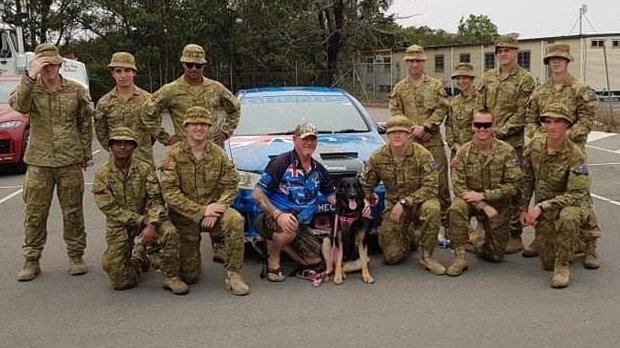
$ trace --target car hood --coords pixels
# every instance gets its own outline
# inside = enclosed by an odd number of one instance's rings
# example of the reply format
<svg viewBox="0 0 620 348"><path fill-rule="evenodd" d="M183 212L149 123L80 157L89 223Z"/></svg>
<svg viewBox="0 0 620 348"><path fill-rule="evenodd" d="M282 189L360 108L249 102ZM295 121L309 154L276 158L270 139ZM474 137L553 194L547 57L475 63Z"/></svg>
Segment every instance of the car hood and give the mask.
<svg viewBox="0 0 620 348"><path fill-rule="evenodd" d="M5 103L0 103L0 122L2 122L14 120L23 120L28 117L27 116L16 111L9 107L9 105Z"/></svg>
<svg viewBox="0 0 620 348"><path fill-rule="evenodd" d="M359 165L350 165L351 161L358 163L368 160L373 151L384 144L383 140L377 135L370 133L350 133L348 134L319 134L318 139L318 145L314 157L322 163L330 172L335 171L341 172L352 171L359 171ZM270 159L282 153L293 149L293 135L277 136L263 135L265 136L234 136L225 143L225 148L238 170L261 173Z"/></svg>

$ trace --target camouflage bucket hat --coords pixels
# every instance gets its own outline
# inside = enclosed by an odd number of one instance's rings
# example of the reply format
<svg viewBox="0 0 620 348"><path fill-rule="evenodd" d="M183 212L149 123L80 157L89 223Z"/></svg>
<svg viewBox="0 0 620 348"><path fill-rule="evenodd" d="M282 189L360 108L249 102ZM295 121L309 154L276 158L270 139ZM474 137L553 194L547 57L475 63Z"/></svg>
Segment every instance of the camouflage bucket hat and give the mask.
<svg viewBox="0 0 620 348"><path fill-rule="evenodd" d="M451 76L452 80L453 79L459 76L465 76L475 78L474 70L474 66L472 64L468 63L459 63L455 68L455 70Z"/></svg>
<svg viewBox="0 0 620 348"><path fill-rule="evenodd" d="M387 121L386 128L386 133L390 134L388 133L399 131L410 132L413 125L413 122L408 118L404 116L393 116Z"/></svg>
<svg viewBox="0 0 620 348"><path fill-rule="evenodd" d="M423 61L427 60L427 56L425 54L424 50L421 46L417 45L412 45L407 48L405 52L404 61L413 60L419 60Z"/></svg>
<svg viewBox="0 0 620 348"><path fill-rule="evenodd" d="M295 129L295 135L300 138L303 139L309 136L316 136L318 135L318 131L316 126L309 122L302 122L297 125Z"/></svg>
<svg viewBox="0 0 620 348"><path fill-rule="evenodd" d="M180 61L184 63L188 63L205 64L206 62L206 55L204 50L201 46L194 44L189 44L184 47Z"/></svg>
<svg viewBox="0 0 620 348"><path fill-rule="evenodd" d="M503 36L501 36L495 40L495 51L499 50L497 49L502 48L519 49L518 41L515 37L507 35Z"/></svg>
<svg viewBox="0 0 620 348"><path fill-rule="evenodd" d="M549 44L547 49L547 53L543 59L544 64L548 64L549 59L555 57L559 58L563 58L569 61L569 62L573 60L572 56L570 54L570 47L568 44L558 43L553 44Z"/></svg>
<svg viewBox="0 0 620 348"><path fill-rule="evenodd" d="M110 63L106 66L109 68L129 68L138 71L135 64L135 59L133 55L129 53L125 52L117 52L112 55Z"/></svg>
<svg viewBox="0 0 620 348"><path fill-rule="evenodd" d="M41 57L46 57L51 59L52 64L60 64L63 62L63 58L60 56L58 48L51 44L45 43L37 46L34 51L35 55L35 59Z"/></svg>
<svg viewBox="0 0 620 348"><path fill-rule="evenodd" d="M112 141L122 141L120 140L128 141L132 141L135 145L137 148L138 144L136 140L134 132L129 128L125 127L118 127L113 129L110 136L108 140L108 146L111 146Z"/></svg>
<svg viewBox="0 0 620 348"><path fill-rule="evenodd" d="M213 117L211 113L206 109L202 107L198 106L194 106L187 109L185 114L185 118L183 122L184 126L191 123L198 124L206 124L212 127L213 123Z"/></svg>
<svg viewBox="0 0 620 348"><path fill-rule="evenodd" d="M544 118L548 117L553 118L558 118L563 119L567 121L572 125L575 121L571 113L564 105L560 104L552 104L545 108L539 118L539 121L544 121Z"/></svg>

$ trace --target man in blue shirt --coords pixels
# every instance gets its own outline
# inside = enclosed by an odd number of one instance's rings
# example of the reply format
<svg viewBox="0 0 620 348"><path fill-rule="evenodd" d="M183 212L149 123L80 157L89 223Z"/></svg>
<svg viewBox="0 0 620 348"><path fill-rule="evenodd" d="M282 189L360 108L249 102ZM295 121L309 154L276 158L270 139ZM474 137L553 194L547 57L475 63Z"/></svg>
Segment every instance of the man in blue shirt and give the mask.
<svg viewBox="0 0 620 348"><path fill-rule="evenodd" d="M263 213L256 219L255 224L257 228L266 241L268 257L267 280L274 282L282 282L285 278L280 265L280 254L283 250L292 258L303 265L311 265L321 262L321 241L311 233L309 227L316 209L315 202L320 192L334 206L336 202L334 187L328 172L323 165L313 159L312 156L317 147L317 127L305 121L297 125L293 138L294 146L293 150L279 155L270 161L253 191L253 198Z"/></svg>

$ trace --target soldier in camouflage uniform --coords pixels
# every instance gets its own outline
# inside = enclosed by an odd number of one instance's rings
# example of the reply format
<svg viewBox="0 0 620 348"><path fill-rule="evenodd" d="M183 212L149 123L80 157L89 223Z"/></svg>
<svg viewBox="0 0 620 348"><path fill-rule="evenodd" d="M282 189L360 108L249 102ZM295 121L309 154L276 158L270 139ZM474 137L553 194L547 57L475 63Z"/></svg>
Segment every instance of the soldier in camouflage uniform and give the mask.
<svg viewBox="0 0 620 348"><path fill-rule="evenodd" d="M587 194L590 184L585 153L568 138L568 130L572 123L571 115L563 109L563 105L551 105L542 112L541 119L545 128L546 134L533 139L524 152L523 167L524 174L523 193L520 205L520 221L525 226L534 226L539 241L537 247L544 270L554 270L551 286L555 288L563 288L569 285L570 277L569 263L573 256L573 248L581 226L587 217L588 198ZM535 206L528 210L528 206L534 192Z"/></svg>
<svg viewBox="0 0 620 348"><path fill-rule="evenodd" d="M461 63L456 66L455 71L452 75L452 78L460 92L460 94L453 98L451 102L451 107L445 122L446 141L452 153L455 154L459 147L472 139L472 131L471 126L473 115L477 105L477 92L473 84L475 76L473 71L474 67L469 63Z"/></svg>
<svg viewBox="0 0 620 348"><path fill-rule="evenodd" d="M161 143L165 145L171 145L175 142L185 138L185 130L183 124L186 110L193 106L200 106L206 109L217 119L210 133L210 138L217 144L221 144L233 134L239 121L240 113L240 105L238 100L225 86L218 82L204 77L204 66L207 62L204 49L196 44L189 44L184 47L180 61L184 71L184 75L174 81L163 86L145 103L142 115L142 120L153 136ZM211 239L214 255L214 262L226 262L226 253L224 249L224 242L216 237ZM175 136L169 135L161 125L161 113L166 110L169 112L175 131ZM222 113L227 114L222 121Z"/></svg>
<svg viewBox="0 0 620 348"><path fill-rule="evenodd" d="M153 153L152 149L153 141L148 130L141 121L141 111L143 105L151 94L133 84L137 71L134 56L126 52L115 52L112 57L108 67L115 82L115 87L98 101L95 112L95 128L97 139L104 149L108 150L108 142L111 131L118 127L127 127L133 130L138 146L133 155L133 159L142 160L154 166Z"/></svg>
<svg viewBox="0 0 620 348"><path fill-rule="evenodd" d="M450 204L450 195L448 177L448 168L446 152L440 131L440 126L444 121L449 109L449 105L443 85L440 81L427 75L424 71L424 66L427 58L422 47L415 44L407 48L404 59L408 69L408 76L395 85L390 95L389 106L392 116L400 115L405 116L413 121L414 127L412 132L413 140L419 143L430 151L437 165L439 188L439 200L441 207L441 221L443 225L447 226L446 212Z"/></svg>
<svg viewBox="0 0 620 348"><path fill-rule="evenodd" d="M133 159L132 154L139 145L132 130L126 127L119 127L112 130L108 137L108 146L112 159L96 170L93 192L95 201L100 210L106 215L106 236L107 248L103 256L102 265L115 290L124 290L137 286L141 278L141 272L148 270L150 263L145 251L146 246L157 244L161 248L160 257L160 270L164 277L164 288L178 295L183 295L189 292L188 286L178 277L179 263L179 235L169 219L154 168L145 162Z"/></svg>
<svg viewBox="0 0 620 348"><path fill-rule="evenodd" d="M572 76L568 71L568 65L572 60L569 44L556 43L549 45L543 61L550 69L551 75L548 81L536 87L530 98L526 121L526 135L531 138L545 132L539 121L539 116L546 107L553 103L562 104L565 111L569 113L573 124L568 133L569 139L581 148L584 153L588 135L594 122L597 103L595 91L589 86ZM584 266L589 269L597 269L601 264L596 252L596 241L601 235L597 217L592 204L590 204L588 215L579 238L585 242L585 251ZM538 255L536 248L536 239L523 252L524 257L534 257Z"/></svg>
<svg viewBox="0 0 620 348"><path fill-rule="evenodd" d="M410 252L411 241L414 237L413 224L421 225L421 239L422 253L420 264L436 275L443 275L447 270L432 256L436 247L440 221L440 206L437 196L438 190L437 165L431 153L418 143L409 141L414 124L410 119L404 116L392 116L387 123L388 144L374 151L365 166L361 181L367 201L371 202L376 186L382 181L386 188L385 207L378 233L380 245L386 264L395 264L404 260Z"/></svg>
<svg viewBox="0 0 620 348"><path fill-rule="evenodd" d="M85 88L78 83L60 76L59 70L63 61L56 47L50 44L41 44L35 48L35 57L27 74L23 78L9 99L9 105L17 111L30 115L30 136L24 159L28 166L23 186L25 241L21 251L26 261L18 276L18 281L28 281L37 277L40 272L39 260L47 237L46 225L55 186L62 212L64 230L63 237L65 241L69 258L69 274L80 275L87 272L83 257L86 241L83 213L84 170L92 159L92 120L93 114L88 93Z"/></svg>
<svg viewBox="0 0 620 348"><path fill-rule="evenodd" d="M520 166L520 160L511 146L503 141L495 139L493 135L493 116L487 112L477 111L474 115L471 127L474 133L473 140L461 145L451 163L453 188L455 197L448 211L449 227L449 236L456 256L452 265L448 267L447 274L451 276L458 276L468 267L466 252L464 247L468 240L469 224L471 216L477 216L479 224L482 224L485 234L484 243L477 250L480 257L491 262L501 262L510 234L509 226L511 209L511 202L518 199L519 186L523 176Z"/></svg>
<svg viewBox="0 0 620 348"><path fill-rule="evenodd" d="M200 107L192 107L186 110L186 117L183 123L186 131L186 139L169 148L161 167L161 181L164 198L170 209L170 218L180 234L180 276L188 284L196 284L201 274L201 254L200 249L201 231L205 231L225 242L227 257L225 267L227 271L226 286L236 295L245 295L249 293L249 288L239 273L243 265L244 251L244 219L237 211L229 207L236 196L239 175L221 147L207 140L209 130L213 123L213 117L207 109Z"/></svg>
<svg viewBox="0 0 620 348"><path fill-rule="evenodd" d="M512 145L516 152L517 156L521 157L523 152L525 119L528 100L534 88L535 81L528 72L517 64L517 56L519 47L516 38L509 36L503 36L497 39L495 46L495 51L500 67L487 71L483 76L483 81L479 88L478 103L478 110L488 110L494 117L495 137ZM524 249L521 237L522 229L518 221L518 209L513 207L513 219L510 226L511 230L511 237L506 248L506 254L516 253Z"/></svg>

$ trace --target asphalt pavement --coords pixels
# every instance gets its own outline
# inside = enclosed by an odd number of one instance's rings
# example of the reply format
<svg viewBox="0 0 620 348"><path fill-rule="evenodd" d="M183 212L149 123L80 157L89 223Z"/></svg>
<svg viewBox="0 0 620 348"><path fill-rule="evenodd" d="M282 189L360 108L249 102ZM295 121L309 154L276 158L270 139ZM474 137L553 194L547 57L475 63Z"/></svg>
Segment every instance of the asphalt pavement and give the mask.
<svg viewBox="0 0 620 348"><path fill-rule="evenodd" d="M112 291L99 263L104 249L104 218L94 204L91 192L94 169L86 170L85 216L88 241L85 257L89 270L85 276L73 277L67 273L68 262L62 239L62 220L57 201L53 202L48 224L48 240L41 262L43 274L33 282L16 282L16 274L23 262L21 255L23 207L21 193L22 175L0 175L0 266L0 347L388 347L450 347L455 346L502 347L620 347L620 260L620 242L615 236L620 208L620 134L593 133L588 148L594 200L603 231L599 249L603 265L599 270L584 270L579 259L571 266L571 285L562 291L549 287L552 273L541 270L537 259L526 259L518 255L509 255L502 264L489 264L469 254L470 268L462 277L435 276L418 267L419 252L414 252L406 262L395 266L384 266L379 255L371 256L371 271L376 281L373 285L364 285L359 274L350 274L342 286L327 283L315 288L310 282L292 277L279 285L259 279L260 259L248 253L243 273L251 288L250 296L236 298L224 288L224 267L211 262L210 242L203 240L203 277L187 296L176 296L162 290L160 273L149 271L136 289L120 292ZM385 120L388 115L385 109L369 109L375 120ZM95 146L95 160L98 166L107 159L107 153ZM448 264L452 258L450 251L438 249L440 261ZM164 148L156 146L156 157L161 158ZM531 231L525 234L527 242L532 239ZM294 266L285 264L288 271Z"/></svg>

